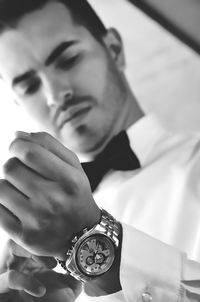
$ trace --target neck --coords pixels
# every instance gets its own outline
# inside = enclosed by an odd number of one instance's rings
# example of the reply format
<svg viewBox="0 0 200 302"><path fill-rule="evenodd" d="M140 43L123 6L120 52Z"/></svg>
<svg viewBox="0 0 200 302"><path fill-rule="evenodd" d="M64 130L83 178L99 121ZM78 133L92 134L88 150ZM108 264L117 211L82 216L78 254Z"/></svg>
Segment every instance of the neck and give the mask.
<svg viewBox="0 0 200 302"><path fill-rule="evenodd" d="M128 106L125 106L124 115L120 125L119 126L115 135L124 130L127 130L130 126L134 124L145 115L143 111L139 105L134 95L131 95L131 97L128 101Z"/></svg>
<svg viewBox="0 0 200 302"><path fill-rule="evenodd" d="M106 146L112 138L122 131L127 130L130 126L134 124L140 119L144 116L144 113L140 107L135 97L132 93L131 90L128 95L130 95L129 96L126 101L126 106L124 106L124 111L122 112L118 121L113 128L110 134L104 142L104 143L99 146L101 147L99 147L90 153L88 154L79 154L79 159L83 162L91 161L92 160L98 156Z"/></svg>

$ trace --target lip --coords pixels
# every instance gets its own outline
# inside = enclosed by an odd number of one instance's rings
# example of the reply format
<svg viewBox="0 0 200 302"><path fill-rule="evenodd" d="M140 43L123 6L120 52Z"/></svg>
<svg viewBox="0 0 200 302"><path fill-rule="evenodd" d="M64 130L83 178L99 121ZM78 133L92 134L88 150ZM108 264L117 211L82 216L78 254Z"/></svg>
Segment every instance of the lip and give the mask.
<svg viewBox="0 0 200 302"><path fill-rule="evenodd" d="M75 127L76 125L78 126L88 113L91 109L91 106L85 105L84 106L78 105L74 105L70 107L69 107L65 113L63 113L58 122L58 128L60 129L64 128L63 127L66 123L70 123L74 125Z"/></svg>

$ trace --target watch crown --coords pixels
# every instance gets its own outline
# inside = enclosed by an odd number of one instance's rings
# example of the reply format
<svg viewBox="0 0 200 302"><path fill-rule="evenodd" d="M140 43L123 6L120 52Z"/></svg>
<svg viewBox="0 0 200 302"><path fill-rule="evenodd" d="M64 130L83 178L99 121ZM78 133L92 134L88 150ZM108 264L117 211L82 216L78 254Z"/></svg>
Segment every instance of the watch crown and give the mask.
<svg viewBox="0 0 200 302"><path fill-rule="evenodd" d="M67 251L67 256L71 256L73 251L72 249Z"/></svg>
<svg viewBox="0 0 200 302"><path fill-rule="evenodd" d="M78 238L79 237L75 236L72 241L72 243L73 243L77 242Z"/></svg>
<svg viewBox="0 0 200 302"><path fill-rule="evenodd" d="M83 232L84 234L87 233L87 232L88 231L86 227L84 230L83 228Z"/></svg>

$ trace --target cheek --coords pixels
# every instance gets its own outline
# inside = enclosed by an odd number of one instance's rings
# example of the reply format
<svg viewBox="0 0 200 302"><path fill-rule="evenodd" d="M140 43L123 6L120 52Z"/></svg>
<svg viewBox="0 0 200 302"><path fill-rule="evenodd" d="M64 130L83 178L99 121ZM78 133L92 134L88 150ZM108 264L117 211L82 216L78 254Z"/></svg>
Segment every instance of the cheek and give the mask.
<svg viewBox="0 0 200 302"><path fill-rule="evenodd" d="M84 94L93 96L96 99L101 98L104 92L104 89L106 85L106 66L104 60L103 61L101 57L96 57L92 58L84 59L78 69L74 71L73 76L74 81L76 84L76 90L78 94Z"/></svg>

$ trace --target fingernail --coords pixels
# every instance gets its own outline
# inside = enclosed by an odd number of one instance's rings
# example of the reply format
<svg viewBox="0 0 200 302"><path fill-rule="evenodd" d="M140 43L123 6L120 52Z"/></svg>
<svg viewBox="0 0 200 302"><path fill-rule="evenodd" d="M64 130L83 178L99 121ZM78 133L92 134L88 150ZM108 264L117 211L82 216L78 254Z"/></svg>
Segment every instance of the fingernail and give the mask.
<svg viewBox="0 0 200 302"><path fill-rule="evenodd" d="M44 296L46 292L46 288L44 286L40 286L38 289L38 296L42 297L43 296Z"/></svg>
<svg viewBox="0 0 200 302"><path fill-rule="evenodd" d="M30 137L31 133L26 132L22 131L16 131L15 134L16 137L26 137L24 138Z"/></svg>

